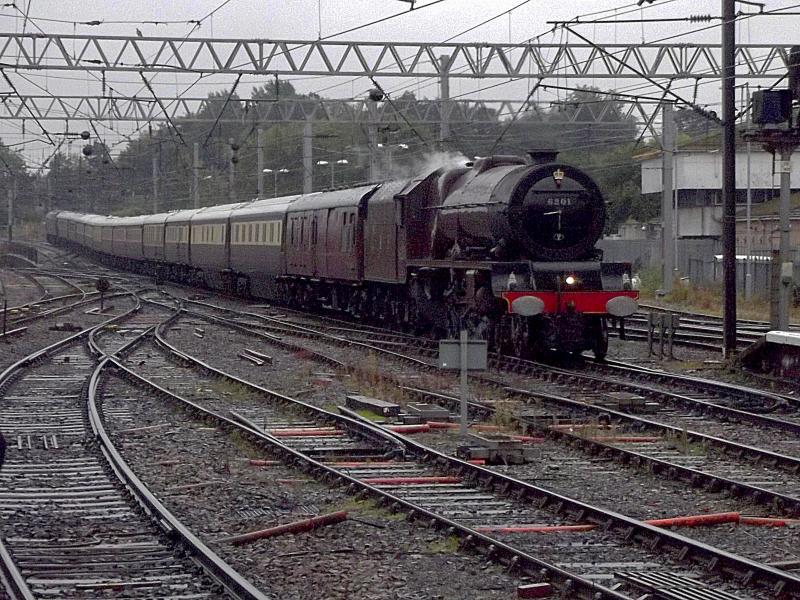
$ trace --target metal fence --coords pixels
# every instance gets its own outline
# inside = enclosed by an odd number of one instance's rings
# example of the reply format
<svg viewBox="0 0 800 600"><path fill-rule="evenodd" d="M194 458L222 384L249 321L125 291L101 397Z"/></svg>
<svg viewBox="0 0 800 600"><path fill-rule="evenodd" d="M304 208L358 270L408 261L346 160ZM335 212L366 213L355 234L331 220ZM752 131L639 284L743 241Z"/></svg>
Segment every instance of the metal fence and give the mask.
<svg viewBox="0 0 800 600"><path fill-rule="evenodd" d="M678 239L676 262L679 277L686 278L694 285L706 285L721 284L723 276L722 259L722 245L720 240L705 238L701 239ZM647 268L658 268L661 264L661 240L630 240L604 239L597 244L604 250L604 261L624 261L633 263L635 271ZM752 256L752 288L756 295L767 296L770 284L771 259L769 253ZM737 258L737 288L742 294L745 290L746 259L740 254ZM800 282L800 249L794 249L793 257L795 282Z"/></svg>

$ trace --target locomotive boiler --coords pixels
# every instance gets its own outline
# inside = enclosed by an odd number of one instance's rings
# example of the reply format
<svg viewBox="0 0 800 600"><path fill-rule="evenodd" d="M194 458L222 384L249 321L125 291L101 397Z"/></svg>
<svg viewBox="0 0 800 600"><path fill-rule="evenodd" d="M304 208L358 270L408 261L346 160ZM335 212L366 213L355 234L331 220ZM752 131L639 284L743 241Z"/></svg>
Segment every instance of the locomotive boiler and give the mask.
<svg viewBox="0 0 800 600"><path fill-rule="evenodd" d="M523 356L556 350L576 353L590 348L600 358L607 352L607 316L626 317L636 310L638 293L631 289L631 264L602 262L602 253L594 247L605 226L605 201L597 185L587 174L573 166L556 162L556 152L530 152L527 160L513 156L486 157L463 169L449 171L439 175L440 202L436 208L432 255L442 268L449 268L447 287L443 295L458 307L459 316L505 351ZM430 300L428 293L417 300ZM429 308L423 314L438 314Z"/></svg>
<svg viewBox="0 0 800 600"><path fill-rule="evenodd" d="M589 349L601 358L607 351L606 318L628 316L636 310L638 293L631 289L630 263L605 263L595 246L605 224L605 202L595 182L580 169L557 161L555 152L531 152L528 157L490 156L454 169L440 169L421 178L363 186L355 188L128 218L105 217L64 212L48 214L48 237L53 241L87 249L100 259L125 268L278 301L291 306L348 313L357 318L444 337L466 327L473 336L485 337L498 350L524 357L554 350L576 353Z"/></svg>

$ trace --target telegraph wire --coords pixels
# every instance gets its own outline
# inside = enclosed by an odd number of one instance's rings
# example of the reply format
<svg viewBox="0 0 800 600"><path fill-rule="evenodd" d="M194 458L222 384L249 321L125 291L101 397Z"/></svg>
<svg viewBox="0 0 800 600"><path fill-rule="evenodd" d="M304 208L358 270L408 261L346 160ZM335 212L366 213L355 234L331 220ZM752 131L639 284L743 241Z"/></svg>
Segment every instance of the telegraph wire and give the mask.
<svg viewBox="0 0 800 600"><path fill-rule="evenodd" d="M241 72L232 86L230 91L226 98L224 103L216 118L209 131L203 143L203 148L205 148L209 140L212 136L216 127L220 120L232 97L241 79L242 75ZM277 86L276 88L276 95L277 93Z"/></svg>
<svg viewBox="0 0 800 600"><path fill-rule="evenodd" d="M542 79L540 78L534 86L533 86L526 99L506 125L493 144L489 154L492 155L503 138L510 128L516 121L523 109L535 92L539 89Z"/></svg>

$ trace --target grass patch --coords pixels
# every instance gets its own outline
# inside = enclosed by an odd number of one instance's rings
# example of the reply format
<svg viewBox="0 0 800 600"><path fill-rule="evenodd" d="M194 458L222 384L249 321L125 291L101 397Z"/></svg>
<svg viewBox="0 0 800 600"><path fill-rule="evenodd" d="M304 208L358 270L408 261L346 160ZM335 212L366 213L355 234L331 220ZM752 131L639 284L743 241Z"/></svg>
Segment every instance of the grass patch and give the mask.
<svg viewBox="0 0 800 600"><path fill-rule="evenodd" d="M440 554L453 554L458 552L460 545L460 537L453 535L451 535L444 538L436 540L430 543L428 548L430 552Z"/></svg>
<svg viewBox="0 0 800 600"><path fill-rule="evenodd" d="M677 279L673 282L673 292L663 297L659 300L665 307L692 312L696 311L721 316L723 308L723 290L722 283L698 285L682 282ZM770 308L768 294L768 290L755 290L755 295L747 301L742 294L737 296L737 314L739 318L762 320L768 319ZM640 270L640 294L643 301L654 301L656 297L656 291L661 288L661 270L657 266ZM795 322L800 321L800 307L790 307L790 320Z"/></svg>
<svg viewBox="0 0 800 600"><path fill-rule="evenodd" d="M239 401L252 401L258 398L258 394L246 386L236 382L225 379L215 378L210 381L205 382L198 392L198 394L210 389L213 394L218 395L228 400Z"/></svg>
<svg viewBox="0 0 800 600"><path fill-rule="evenodd" d="M359 409L354 411L360 416L370 421L381 422L385 420L384 416L378 414L371 411L367 409Z"/></svg>
<svg viewBox="0 0 800 600"><path fill-rule="evenodd" d="M349 498L342 502L331 505L327 510L333 511L346 511L359 516L370 517L387 521L398 521L405 519L405 514L401 512L395 512L379 507L375 499L369 498L362 499L356 498Z"/></svg>
<svg viewBox="0 0 800 600"><path fill-rule="evenodd" d="M508 399L502 399L504 400L499 400L494 403L494 413L491 420L492 424L507 428L514 429L517 424L517 419L515 415L515 410L519 403Z"/></svg>
<svg viewBox="0 0 800 600"><path fill-rule="evenodd" d="M687 428L683 428L680 432L676 433L669 431L666 434L666 439L679 451L684 455L695 456L701 456L706 454L705 447L700 443L692 441L689 436Z"/></svg>

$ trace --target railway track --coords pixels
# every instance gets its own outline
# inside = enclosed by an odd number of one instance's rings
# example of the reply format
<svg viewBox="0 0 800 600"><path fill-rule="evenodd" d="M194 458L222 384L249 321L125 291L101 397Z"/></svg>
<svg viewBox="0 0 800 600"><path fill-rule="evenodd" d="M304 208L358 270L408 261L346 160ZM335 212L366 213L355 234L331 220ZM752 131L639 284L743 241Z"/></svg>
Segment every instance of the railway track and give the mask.
<svg viewBox="0 0 800 600"><path fill-rule="evenodd" d="M320 429L320 439L316 439L312 436L311 440L315 440L315 444L312 444L318 453L318 457L310 457L318 462L319 462L319 454L327 456L336 449L331 447L331 443L341 443L341 436L345 434L333 433L333 431L329 425L324 426L319 422L310 423L307 421L300 421L287 423L285 421L276 421L272 413L266 414L259 412L243 414L244 411L237 411L241 418L238 419L249 424L251 429L275 431L290 429L290 431L300 429L310 430L309 433L313 433L315 429ZM398 464L390 465L388 471L383 471L384 474L394 474L406 472L421 476L422 477L440 477L454 476L452 475L444 474L440 471L431 471L428 465L430 464L430 460L422 461L426 468L422 468L415 463L410 465L404 461L403 464ZM445 488L437 488L436 485L446 485L444 484L435 484L431 483L434 486L432 490L424 491L417 490L415 492L413 488L404 488L399 491L408 491L412 493L412 495L417 492L424 497L427 493L436 502L437 500L447 505L448 492L445 491ZM361 464L350 467L356 469L357 474L364 475L366 479L370 479L372 475L376 475L380 472L380 468L377 469L368 465ZM501 494L499 498L494 496L486 499L490 502L498 502L505 503L497 506L507 506L508 499ZM476 492L468 492L463 490L457 486L452 488L454 496L452 497L456 498L458 494L463 494L467 497ZM391 499L392 502L399 502L398 506L407 506L402 502L407 502L408 498L404 500L401 496L397 496ZM284 442L287 447L293 452L303 454L302 449L292 448L289 442ZM421 514L428 514L425 511L431 512L423 507L417 507L413 509L417 511ZM434 463L440 463L446 459L443 455L432 459ZM484 522L486 520L486 516L481 517L476 515L477 519L473 519L471 524L476 525L476 520L483 518ZM608 573L596 573L595 575L608 577ZM355 462L363 463L363 456L360 456ZM390 468L396 468L400 469L397 473L393 473ZM261 389L260 388L259 393L268 394L268 391ZM459 462L459 468L462 469L466 468L469 469L473 467L464 467ZM331 442L329 438L336 438L339 442ZM530 494L533 487L532 485L525 494ZM300 443L307 444L309 440L305 440L296 443ZM207 371L211 368L207 365L203 368ZM268 436L278 437L273 433L269 433ZM131 361L142 360L137 358L132 358ZM605 523L608 516L603 517L603 522ZM358 469L363 469L367 469L363 472L359 472ZM169 379L174 383L174 377L170 377ZM292 437L291 433L286 435L288 438ZM338 455L336 459L342 459L342 456ZM240 385L247 385L243 382L239 382ZM505 487L509 487L511 484L506 483ZM482 477L487 477L489 476L483 473ZM157 373L160 369L155 369L154 372ZM386 465L381 465L381 468L386 468ZM424 512L419 512L421 508L423 508ZM189 358L188 356L183 356L184 359ZM641 560L636 563L641 565ZM553 518L552 512L549 518ZM544 517L539 514L540 519ZM188 391L188 388L187 388L182 391ZM460 475L463 479L463 472ZM447 457L447 461L449 461L450 457ZM537 490L537 494L542 492ZM341 460L335 461L341 463ZM387 461L378 461L382 463ZM476 504L478 501L476 495ZM543 504L547 504L547 502L543 502ZM556 515L558 515L558 511L556 511ZM485 522L483 526L487 526ZM649 561L645 560L646 564ZM351 449L346 451L353 451ZM212 407L211 410L215 410ZM264 410L262 407L260 410ZM324 430L323 427L327 427Z"/></svg>
<svg viewBox="0 0 800 600"><path fill-rule="evenodd" d="M397 343L404 343L406 342L396 341L399 338L395 338L394 343L392 340L386 339L382 340L382 343L386 344ZM254 319L246 326L252 327L256 327L260 324ZM369 334L371 338L373 338L379 334L373 332ZM376 342L376 339L367 338L368 342L372 343Z"/></svg>
<svg viewBox="0 0 800 600"><path fill-rule="evenodd" d="M753 498L759 503L797 515L799 510L800 482L797 477L797 459L733 441L696 432L705 423L696 415L686 415L693 420L693 428L670 426L660 422L659 414L639 416L609 409L607 405L597 405L597 380L590 378L584 388L592 389L592 393L580 392L576 401L574 391L551 383L550 394L539 386L533 392L523 386L512 389L507 381L495 380L487 382L496 389L512 393L528 402L547 403L536 418L520 418L519 423L527 430L541 432L543 422L549 425L557 416L578 425L576 435L562 429L548 431L552 435L568 438L603 455L619 457L623 461L649 465L651 469L684 481L708 485L712 489L724 489ZM602 414L611 416L622 437L641 437L643 431L659 436L638 446L631 442L616 445L586 438L580 434L580 426L598 419ZM505 366L514 370L547 369L543 366L516 360ZM428 398L441 401L449 399L432 391L424 391L401 382L407 392L417 394L428 393ZM494 409L491 405L474 403L474 415L492 418ZM555 371L563 380L571 380L575 375L572 371ZM745 397L755 392L746 388L733 388ZM370 340L369 349L381 351L378 340ZM354 343L335 336L330 339L344 345ZM387 356L402 358L391 345ZM303 335L311 335L311 329L304 325L299 328ZM413 358L414 366L425 366L425 362ZM712 382L698 381L707 388ZM731 386L722 385L721 390L730 390ZM775 397L767 395L771 403Z"/></svg>
<svg viewBox="0 0 800 600"><path fill-rule="evenodd" d="M695 313L645 304L640 304L640 310L655 313L669 313L678 315L680 319L680 326L676 331L673 339L675 344L715 352L722 351L722 318L714 315ZM737 322L737 342L741 347L745 347L761 339L766 332L770 330L769 323L765 321L740 319ZM647 329L648 323L646 312L639 312L625 319L625 339L641 341L646 341L648 337ZM614 329L609 332L615 336L619 336L619 329ZM800 325L792 325L789 329L799 329Z"/></svg>
<svg viewBox="0 0 800 600"><path fill-rule="evenodd" d="M9 443L7 460L0 475L0 512L3 516L0 555L4 584L12 598L95 598L120 593L129 598L266 598L224 564L208 567L210 554L201 546L175 542L179 522L157 507L123 462L115 459L116 451L109 443L97 414L89 402L107 361L97 363L84 342L99 330L127 320L128 331L138 336L164 318L139 315L136 308L110 319L98 327L89 328L26 357L0 374L0 390L3 400L0 410L0 425ZM220 593L220 584L229 592ZM100 348L89 343L93 352Z"/></svg>

